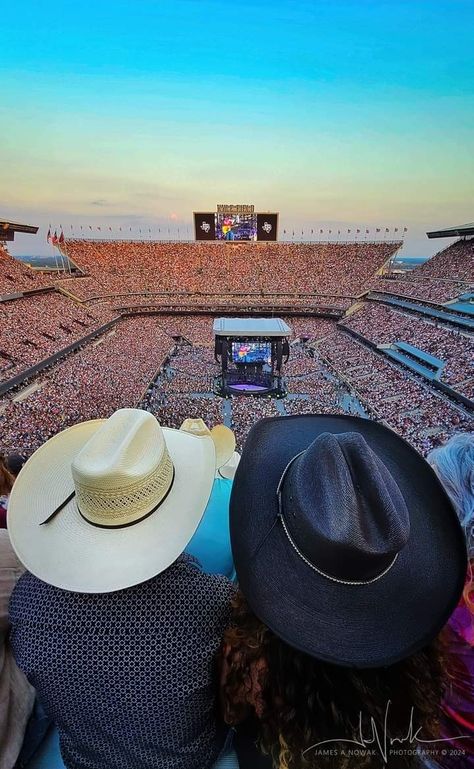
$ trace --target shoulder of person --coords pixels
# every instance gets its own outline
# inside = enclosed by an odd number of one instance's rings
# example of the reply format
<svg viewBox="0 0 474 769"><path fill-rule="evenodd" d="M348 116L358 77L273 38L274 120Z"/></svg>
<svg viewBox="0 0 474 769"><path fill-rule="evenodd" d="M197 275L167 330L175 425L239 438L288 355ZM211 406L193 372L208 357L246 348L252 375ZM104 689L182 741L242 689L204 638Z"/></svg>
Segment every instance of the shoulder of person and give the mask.
<svg viewBox="0 0 474 769"><path fill-rule="evenodd" d="M21 563L16 554L12 546L8 532L6 529L0 529L0 571L13 570L17 572L19 577L25 570L25 568Z"/></svg>
<svg viewBox="0 0 474 769"><path fill-rule="evenodd" d="M215 606L220 605L224 607L229 606L237 590L236 586L224 575L208 573L203 570L197 558L184 552L175 562L175 566L186 570L189 574L190 585L195 585L195 589L202 592L205 591L208 596L210 602L214 601Z"/></svg>

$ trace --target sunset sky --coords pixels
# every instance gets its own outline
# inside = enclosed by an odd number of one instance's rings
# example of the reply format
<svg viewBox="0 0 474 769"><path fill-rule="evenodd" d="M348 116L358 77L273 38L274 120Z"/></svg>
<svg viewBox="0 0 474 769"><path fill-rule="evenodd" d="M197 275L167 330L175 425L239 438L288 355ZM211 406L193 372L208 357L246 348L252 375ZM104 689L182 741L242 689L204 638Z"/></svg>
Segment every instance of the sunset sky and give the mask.
<svg viewBox="0 0 474 769"><path fill-rule="evenodd" d="M0 48L0 217L41 226L38 236L18 236L11 253L49 253L44 237L48 226L63 226L66 236L83 228L132 227L133 232L172 228L186 234L193 210L214 210L217 202L254 203L257 209L281 212L281 229L409 227L404 252L408 256L431 254L445 243L426 240L426 230L474 220L474 58L472 54L474 0L299 0L242 0L235 4L213 0L99 0L74 3L17 0L2 7L2 42Z"/></svg>

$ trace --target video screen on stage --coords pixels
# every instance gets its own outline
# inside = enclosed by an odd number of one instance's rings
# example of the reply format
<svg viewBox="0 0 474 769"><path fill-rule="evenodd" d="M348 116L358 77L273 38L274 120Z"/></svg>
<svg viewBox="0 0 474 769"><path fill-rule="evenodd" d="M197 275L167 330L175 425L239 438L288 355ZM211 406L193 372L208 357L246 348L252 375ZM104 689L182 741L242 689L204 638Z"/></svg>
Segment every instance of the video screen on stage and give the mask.
<svg viewBox="0 0 474 769"><path fill-rule="evenodd" d="M262 343L250 342L246 343L242 342L232 342L232 358L235 363L246 364L271 364L271 343Z"/></svg>
<svg viewBox="0 0 474 769"><path fill-rule="evenodd" d="M257 236L257 214L240 214L218 213L216 225L216 239L221 240L234 241L249 241L256 240Z"/></svg>

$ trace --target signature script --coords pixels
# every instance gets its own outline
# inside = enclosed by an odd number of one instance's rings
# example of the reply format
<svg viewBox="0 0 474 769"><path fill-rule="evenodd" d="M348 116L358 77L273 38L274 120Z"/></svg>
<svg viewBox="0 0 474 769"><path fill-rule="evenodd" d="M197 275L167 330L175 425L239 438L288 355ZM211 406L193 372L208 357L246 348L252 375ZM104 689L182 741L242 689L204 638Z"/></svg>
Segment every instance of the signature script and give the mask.
<svg viewBox="0 0 474 769"><path fill-rule="evenodd" d="M410 718L406 735L401 737L388 737L389 717L391 702L389 699L386 706L382 731L380 730L373 717L370 718L371 735L367 738L363 736L362 714L362 710L359 715L358 735L356 739L338 738L329 739L319 742L304 750L303 755L322 746L326 746L330 744L342 744L355 746L365 749L370 748L378 750L381 757L385 763L387 763L391 746L405 744L412 745L416 743L420 745L424 745L450 742L449 738L442 738L430 740L424 740L421 736L422 727L415 729L414 722L414 707L412 706L410 712ZM456 741L463 739L473 739L471 735L456 736Z"/></svg>

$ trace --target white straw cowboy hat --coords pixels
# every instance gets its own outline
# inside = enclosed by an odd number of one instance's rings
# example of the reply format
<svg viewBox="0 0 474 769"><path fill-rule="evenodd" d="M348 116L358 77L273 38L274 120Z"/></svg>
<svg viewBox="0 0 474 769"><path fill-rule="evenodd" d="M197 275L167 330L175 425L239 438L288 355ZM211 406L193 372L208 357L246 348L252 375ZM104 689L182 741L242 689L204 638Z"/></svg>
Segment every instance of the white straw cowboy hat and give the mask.
<svg viewBox="0 0 474 769"><path fill-rule="evenodd" d="M236 443L234 433L229 428L222 424L218 424L210 430L201 418L186 418L179 429L199 437L204 437L211 438L215 446L216 458L216 463L215 468L217 470L229 462L234 452Z"/></svg>
<svg viewBox="0 0 474 769"><path fill-rule="evenodd" d="M215 450L212 440L199 438L185 432L161 427L153 414L137 409L121 409L106 420L92 420L74 426L53 437L34 453L22 469L16 481L9 501L8 526L12 544L19 558L28 570L45 582L67 590L88 593L105 593L133 586L149 579L169 567L184 550L198 526L211 493L215 470Z"/></svg>

